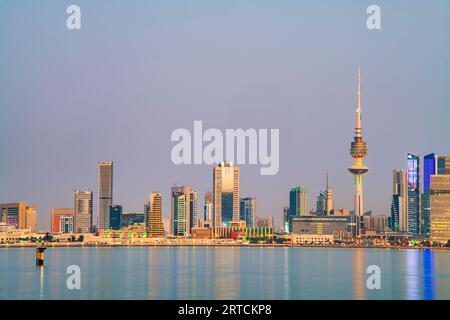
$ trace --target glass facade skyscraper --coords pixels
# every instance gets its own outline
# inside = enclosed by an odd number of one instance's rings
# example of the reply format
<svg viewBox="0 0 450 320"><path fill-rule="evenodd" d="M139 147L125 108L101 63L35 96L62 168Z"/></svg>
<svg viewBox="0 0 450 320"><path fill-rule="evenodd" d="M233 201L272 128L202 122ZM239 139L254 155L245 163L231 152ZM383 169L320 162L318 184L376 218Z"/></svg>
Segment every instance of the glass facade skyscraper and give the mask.
<svg viewBox="0 0 450 320"><path fill-rule="evenodd" d="M99 163L99 187L98 194L99 198L98 207L98 229L110 229L109 214L109 207L113 202L113 162L109 161L103 161Z"/></svg>
<svg viewBox="0 0 450 320"><path fill-rule="evenodd" d="M430 186L431 176L437 174L437 156L433 153L424 156L423 165L423 183L422 206L422 213L423 223L422 234L427 235L431 234L430 233Z"/></svg>
<svg viewBox="0 0 450 320"><path fill-rule="evenodd" d="M407 169L408 199L407 203L408 217L408 233L413 234L420 234L420 227L421 223L420 218L420 157L416 155L411 154L407 153Z"/></svg>
<svg viewBox="0 0 450 320"><path fill-rule="evenodd" d="M256 199L253 197L248 197L244 198L240 198L240 220L244 220L246 222L246 226L249 227L255 227L256 225Z"/></svg>
<svg viewBox="0 0 450 320"><path fill-rule="evenodd" d="M229 224L230 221L238 221L240 217L240 205L239 201L240 187L240 171L239 167L234 166L233 163L223 162L214 168L213 181L213 219L212 224L217 227Z"/></svg>
<svg viewBox="0 0 450 320"><path fill-rule="evenodd" d="M109 229L116 230L120 230L122 226L122 216L123 212L122 210L122 206L118 205L110 205L109 210Z"/></svg>

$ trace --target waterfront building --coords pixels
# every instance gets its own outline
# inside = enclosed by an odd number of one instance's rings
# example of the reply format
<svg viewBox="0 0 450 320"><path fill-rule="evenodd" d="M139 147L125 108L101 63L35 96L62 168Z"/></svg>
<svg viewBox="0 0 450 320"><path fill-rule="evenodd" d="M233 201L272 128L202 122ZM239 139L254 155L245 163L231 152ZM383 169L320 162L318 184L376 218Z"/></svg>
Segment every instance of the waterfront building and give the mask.
<svg viewBox="0 0 450 320"><path fill-rule="evenodd" d="M282 218L283 224L282 228L284 232L289 232L289 207L283 207L282 214Z"/></svg>
<svg viewBox="0 0 450 320"><path fill-rule="evenodd" d="M384 215L363 215L363 220L365 231L373 231L379 233L381 233L385 231L388 227L388 216Z"/></svg>
<svg viewBox="0 0 450 320"><path fill-rule="evenodd" d="M251 227L257 226L256 225L256 199L253 197L248 197L244 198L240 198L240 220L244 220L246 222L246 226Z"/></svg>
<svg viewBox="0 0 450 320"><path fill-rule="evenodd" d="M430 181L430 237L431 241L446 244L450 239L450 175L446 174L444 175L435 175L431 176Z"/></svg>
<svg viewBox="0 0 450 320"><path fill-rule="evenodd" d="M88 191L74 190L74 232L79 233L86 233L92 231L93 206L93 191Z"/></svg>
<svg viewBox="0 0 450 320"><path fill-rule="evenodd" d="M357 110L354 141L351 144L350 154L354 160L354 164L350 167L348 169L354 178L355 193L354 196L354 213L357 218L356 221L356 232L359 233L361 216L364 214L363 197L363 189L362 176L368 172L369 168L363 165L362 161L367 155L367 150L366 143L362 137L361 110L361 93L360 86L361 80L360 73L360 69L358 66L358 73L357 106Z"/></svg>
<svg viewBox="0 0 450 320"><path fill-rule="evenodd" d="M407 153L407 158L407 198L408 196L407 204L408 220L407 225L407 229L408 233L413 234L420 234L420 160L419 156Z"/></svg>
<svg viewBox="0 0 450 320"><path fill-rule="evenodd" d="M0 203L0 223L4 223L8 225L13 226L17 229L26 229L26 204L22 202L15 203Z"/></svg>
<svg viewBox="0 0 450 320"><path fill-rule="evenodd" d="M306 215L308 214L307 207L307 191L306 187L298 186L299 187L295 187L290 190L290 194L289 205L290 203L288 217Z"/></svg>
<svg viewBox="0 0 450 320"><path fill-rule="evenodd" d="M274 228L274 221L273 217L256 217L256 225L254 225L255 227L262 228Z"/></svg>
<svg viewBox="0 0 450 320"><path fill-rule="evenodd" d="M60 218L63 217L73 217L74 213L74 208L52 208L50 217L51 217L50 227L50 231L53 233L59 233L60 231Z"/></svg>
<svg viewBox="0 0 450 320"><path fill-rule="evenodd" d="M98 229L110 229L109 218L109 208L113 203L113 161L102 161L98 163L99 169L99 177L98 184L99 188L98 193Z"/></svg>
<svg viewBox="0 0 450 320"><path fill-rule="evenodd" d="M240 240L255 241L253 240L269 241L273 239L273 228L260 228L256 227L236 226L224 226L220 227L212 227L212 235L213 239L229 239Z"/></svg>
<svg viewBox="0 0 450 320"><path fill-rule="evenodd" d="M406 232L408 231L408 211L407 200L408 202L407 192L408 188L407 181L407 174L406 170L401 169L399 170L393 170L393 193L391 203L391 223L390 228L395 231Z"/></svg>
<svg viewBox="0 0 450 320"><path fill-rule="evenodd" d="M290 237L291 241L293 245L330 245L334 244L334 237L331 233L331 235L317 234L291 234Z"/></svg>
<svg viewBox="0 0 450 320"><path fill-rule="evenodd" d="M110 205L109 208L109 219L108 217L109 223L109 229L114 230L120 230L122 227L122 219L123 209L121 205Z"/></svg>
<svg viewBox="0 0 450 320"><path fill-rule="evenodd" d="M192 239L212 239L212 228L210 227L193 227L192 230Z"/></svg>
<svg viewBox="0 0 450 320"><path fill-rule="evenodd" d="M203 219L204 221L208 221L211 223L213 219L213 193L208 191L208 192L205 193L204 213Z"/></svg>
<svg viewBox="0 0 450 320"><path fill-rule="evenodd" d="M145 215L146 214L142 213L127 212L122 214L122 227L124 227L125 228L137 224L135 225L141 224L141 225L145 224Z"/></svg>
<svg viewBox="0 0 450 320"><path fill-rule="evenodd" d="M162 194L157 192L152 192L150 195L150 199L147 204L146 217L146 226L148 233L148 237L164 237L164 227L162 219Z"/></svg>
<svg viewBox="0 0 450 320"><path fill-rule="evenodd" d="M226 225L231 221L235 221L239 220L239 209L240 187L240 168L233 165L233 162L223 162L213 168L213 220L212 222L213 226L222 226Z"/></svg>
<svg viewBox="0 0 450 320"><path fill-rule="evenodd" d="M63 215L59 216L59 218L60 220L58 224L59 225L59 229L57 232L66 234L69 233L73 233L74 231L74 216L68 216Z"/></svg>
<svg viewBox="0 0 450 320"><path fill-rule="evenodd" d="M190 187L186 186L180 186L174 185L171 190L171 232L173 236L177 236L184 237L189 235L191 217L190 219L190 195L191 197Z"/></svg>
<svg viewBox="0 0 450 320"><path fill-rule="evenodd" d="M290 227L291 233L300 234L305 234L332 235L335 233L355 233L354 226L355 228L355 217L349 216L320 216L310 215L308 216L298 216L290 218Z"/></svg>

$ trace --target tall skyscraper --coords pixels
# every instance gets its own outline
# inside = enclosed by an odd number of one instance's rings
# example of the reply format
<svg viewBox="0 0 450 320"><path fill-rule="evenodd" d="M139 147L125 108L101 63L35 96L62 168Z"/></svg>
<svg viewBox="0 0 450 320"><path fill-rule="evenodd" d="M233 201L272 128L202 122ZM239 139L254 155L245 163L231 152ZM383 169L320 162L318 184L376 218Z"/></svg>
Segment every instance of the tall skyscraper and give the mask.
<svg viewBox="0 0 450 320"><path fill-rule="evenodd" d="M213 196L212 192L206 192L205 195L204 211L204 215L203 220L205 221L209 221L211 224L213 217Z"/></svg>
<svg viewBox="0 0 450 320"><path fill-rule="evenodd" d="M239 205L240 183L240 168L235 166L230 162L222 162L213 169L213 217L212 226L218 226L227 225L231 221L239 221Z"/></svg>
<svg viewBox="0 0 450 320"><path fill-rule="evenodd" d="M320 190L316 203L316 213L319 215L325 215L326 213L326 197L325 192L321 191Z"/></svg>
<svg viewBox="0 0 450 320"><path fill-rule="evenodd" d="M190 189L190 193L189 204L190 208L189 209L190 214L189 229L189 234L191 234L192 230L193 227L197 227L198 223L198 214L197 216L198 210L198 200L197 191L193 189Z"/></svg>
<svg viewBox="0 0 450 320"><path fill-rule="evenodd" d="M109 208L109 229L114 230L120 230L122 226L122 221L123 209L121 205L110 205Z"/></svg>
<svg viewBox="0 0 450 320"><path fill-rule="evenodd" d="M423 183L422 206L422 213L423 223L422 234L427 235L431 234L430 233L430 184L431 176L437 174L437 159L436 154L432 153L425 156L423 162Z"/></svg>
<svg viewBox="0 0 450 320"><path fill-rule="evenodd" d="M191 204L190 198L191 194L189 186L173 186L171 192L171 197L172 201L171 206L171 231L172 235L177 236L187 236L189 235L191 216L190 212Z"/></svg>
<svg viewBox="0 0 450 320"><path fill-rule="evenodd" d="M369 169L362 164L362 160L367 156L367 149L366 144L362 137L361 112L361 106L360 73L360 69L358 66L358 78L357 101L357 111L354 141L351 144L350 154L354 160L354 164L350 167L348 169L354 176L355 193L354 198L354 212L356 216L360 217L364 214L363 199L363 193L362 176L367 173Z"/></svg>
<svg viewBox="0 0 450 320"><path fill-rule="evenodd" d="M430 237L431 241L446 244L450 239L450 174L432 175L430 181L430 208L431 206L430 215Z"/></svg>
<svg viewBox="0 0 450 320"><path fill-rule="evenodd" d="M113 162L109 161L102 161L98 163L99 167L99 187L98 194L99 192L98 213L98 229L110 229L109 220L109 207L113 202Z"/></svg>
<svg viewBox="0 0 450 320"><path fill-rule="evenodd" d="M90 232L92 227L93 211L93 191L86 191L74 190L74 232L79 233L85 233Z"/></svg>
<svg viewBox="0 0 450 320"><path fill-rule="evenodd" d="M242 220L246 221L246 226L249 227L255 227L256 225L256 199L253 197L248 197L244 198L240 198L240 220Z"/></svg>
<svg viewBox="0 0 450 320"><path fill-rule="evenodd" d="M407 191L407 172L402 169L398 170L393 170L393 193L391 207L391 223L390 227L395 231L406 232L408 231Z"/></svg>
<svg viewBox="0 0 450 320"><path fill-rule="evenodd" d="M408 153L407 158L407 177L408 189L407 193L408 199L407 205L408 217L408 233L413 234L419 234L420 230L420 160L419 156Z"/></svg>
<svg viewBox="0 0 450 320"><path fill-rule="evenodd" d="M162 217L162 194L157 192L151 192L149 201L146 208L146 216L145 220L149 238L150 237L164 237L164 229Z"/></svg>
<svg viewBox="0 0 450 320"><path fill-rule="evenodd" d="M57 233L61 232L60 223L61 216L62 217L73 217L74 215L74 208L52 208L51 211L51 232L53 233ZM72 222L73 224L73 219Z"/></svg>
<svg viewBox="0 0 450 320"><path fill-rule="evenodd" d="M306 187L298 186L299 187L295 187L290 190L289 211L289 217L296 216L306 215L308 214L307 205L307 191Z"/></svg>

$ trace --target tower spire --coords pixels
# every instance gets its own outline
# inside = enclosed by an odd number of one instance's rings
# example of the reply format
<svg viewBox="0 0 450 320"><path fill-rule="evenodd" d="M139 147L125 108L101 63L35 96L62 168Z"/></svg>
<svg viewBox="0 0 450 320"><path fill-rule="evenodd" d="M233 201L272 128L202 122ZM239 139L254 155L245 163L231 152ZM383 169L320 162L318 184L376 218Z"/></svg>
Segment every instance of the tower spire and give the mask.
<svg viewBox="0 0 450 320"><path fill-rule="evenodd" d="M357 137L361 137L362 136L361 119L361 86L360 88L361 82L360 71L360 67L358 64L357 79L357 111L356 124L355 133Z"/></svg>

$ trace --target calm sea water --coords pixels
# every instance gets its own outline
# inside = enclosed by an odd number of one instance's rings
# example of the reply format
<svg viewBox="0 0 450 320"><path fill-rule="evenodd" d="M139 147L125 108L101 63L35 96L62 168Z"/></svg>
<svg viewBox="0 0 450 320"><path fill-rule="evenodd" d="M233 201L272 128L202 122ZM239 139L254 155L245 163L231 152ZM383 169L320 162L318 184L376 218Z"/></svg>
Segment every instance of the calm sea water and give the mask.
<svg viewBox="0 0 450 320"><path fill-rule="evenodd" d="M450 299L450 251L413 250L302 248L192 247L121 247L117 248L49 248L46 252L45 268L35 268L35 250L31 248L16 248L0 249L0 299ZM378 265L381 270L381 290L369 290L366 286L366 270L369 265ZM66 285L67 276L66 270L69 265L78 265L81 270L81 290L67 290Z"/></svg>

